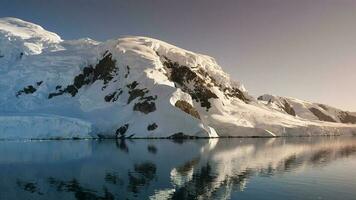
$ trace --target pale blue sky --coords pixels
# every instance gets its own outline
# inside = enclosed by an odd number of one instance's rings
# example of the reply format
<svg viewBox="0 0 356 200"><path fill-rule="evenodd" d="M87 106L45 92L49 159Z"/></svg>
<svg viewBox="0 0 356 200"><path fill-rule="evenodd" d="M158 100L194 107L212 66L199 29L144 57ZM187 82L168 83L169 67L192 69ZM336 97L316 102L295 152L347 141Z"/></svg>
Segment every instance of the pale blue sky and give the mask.
<svg viewBox="0 0 356 200"><path fill-rule="evenodd" d="M289 96L332 105L351 110L356 111L356 1L348 0L187 0L82 0L0 0L0 17L10 16L19 18L36 23L58 34L64 39L74 39L82 37L88 37L98 40L104 40L117 37L121 35L139 35L152 37L172 43L183 48L213 56L228 73L235 79L243 82L248 90L255 95L270 93L283 96Z"/></svg>

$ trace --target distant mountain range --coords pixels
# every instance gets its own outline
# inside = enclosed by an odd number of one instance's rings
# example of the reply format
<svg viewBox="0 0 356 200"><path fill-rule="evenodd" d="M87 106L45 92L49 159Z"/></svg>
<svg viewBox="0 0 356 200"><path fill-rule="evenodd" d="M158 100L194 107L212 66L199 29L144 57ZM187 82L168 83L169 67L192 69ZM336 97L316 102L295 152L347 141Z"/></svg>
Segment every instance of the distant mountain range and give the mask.
<svg viewBox="0 0 356 200"><path fill-rule="evenodd" d="M292 98L264 95L257 98L252 97L241 83L230 79L229 75L222 70L212 57L191 52L152 38L132 36L100 42L87 38L67 41L37 25L14 18L0 18L0 139L45 139L68 138L145 138L208 137L251 137L300 136L356 134L356 114L331 107L326 105L308 102Z"/></svg>

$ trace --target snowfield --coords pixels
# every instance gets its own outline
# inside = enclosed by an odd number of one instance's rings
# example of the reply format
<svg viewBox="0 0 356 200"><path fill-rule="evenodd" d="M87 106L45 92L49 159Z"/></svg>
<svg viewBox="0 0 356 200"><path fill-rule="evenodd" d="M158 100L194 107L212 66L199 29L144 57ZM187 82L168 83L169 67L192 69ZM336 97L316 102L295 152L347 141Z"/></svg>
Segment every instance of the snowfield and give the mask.
<svg viewBox="0 0 356 200"><path fill-rule="evenodd" d="M0 18L0 139L43 139L66 138L151 138L184 137L260 136L264 137L287 136L300 136L356 134L356 115L329 106L310 103L295 99L264 95L257 99L249 95L242 83L230 79L212 57L191 52L152 38L142 37L126 37L103 42L99 42L86 38L68 41L63 40L56 34L45 30L40 26L14 18Z"/></svg>

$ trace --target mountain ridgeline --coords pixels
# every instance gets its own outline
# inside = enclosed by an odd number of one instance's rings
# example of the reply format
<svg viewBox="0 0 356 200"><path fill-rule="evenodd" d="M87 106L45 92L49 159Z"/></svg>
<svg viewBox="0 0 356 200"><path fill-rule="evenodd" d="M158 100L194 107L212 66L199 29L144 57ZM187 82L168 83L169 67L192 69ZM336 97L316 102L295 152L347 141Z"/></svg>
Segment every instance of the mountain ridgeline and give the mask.
<svg viewBox="0 0 356 200"><path fill-rule="evenodd" d="M98 42L87 38L67 41L37 25L14 18L0 18L0 87L2 91L0 95L0 139L45 139L72 138L170 138L181 137L185 138L206 137L256 137L299 136L356 134L356 114L348 112L325 105L313 103L291 98L264 95L257 98L252 97L241 83L230 79L229 75L225 73L212 57L191 52L152 38L131 36L102 42Z"/></svg>

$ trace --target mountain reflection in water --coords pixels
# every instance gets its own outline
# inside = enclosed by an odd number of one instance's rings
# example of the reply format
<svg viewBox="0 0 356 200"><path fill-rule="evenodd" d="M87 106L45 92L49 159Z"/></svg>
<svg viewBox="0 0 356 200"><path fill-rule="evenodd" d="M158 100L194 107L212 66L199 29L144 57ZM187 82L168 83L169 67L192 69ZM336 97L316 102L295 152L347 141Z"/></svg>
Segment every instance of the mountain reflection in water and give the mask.
<svg viewBox="0 0 356 200"><path fill-rule="evenodd" d="M4 141L0 142L0 199L73 199L82 200L87 199L100 200L123 199L266 199L312 199L318 198L331 199L339 197L343 199L351 199L355 196L356 184L354 178L330 180L342 170L356 168L356 137L315 137L313 138L292 138L206 139L176 141L168 140L119 140L40 141L24 142ZM321 171L335 165L337 170L331 173ZM331 182L316 184L315 181L326 179ZM349 170L347 176L355 177L356 173ZM342 165L336 165L340 162L346 162L348 166ZM311 180L314 174L316 178Z"/></svg>

